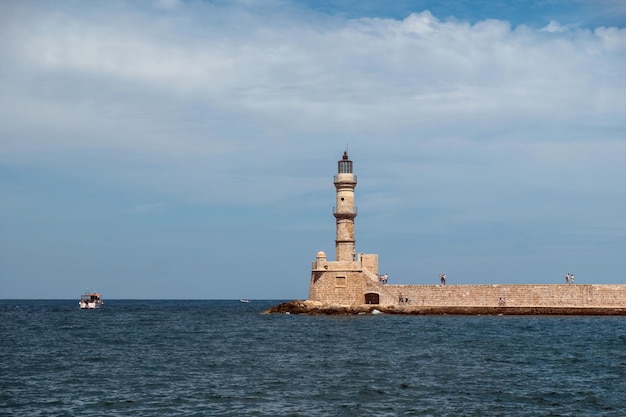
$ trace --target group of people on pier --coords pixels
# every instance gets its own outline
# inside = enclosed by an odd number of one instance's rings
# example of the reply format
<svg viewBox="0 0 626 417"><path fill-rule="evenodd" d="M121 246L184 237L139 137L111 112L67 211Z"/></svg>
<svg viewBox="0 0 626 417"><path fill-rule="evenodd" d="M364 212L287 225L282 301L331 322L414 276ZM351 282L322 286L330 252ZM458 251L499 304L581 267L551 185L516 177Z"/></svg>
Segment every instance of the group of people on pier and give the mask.
<svg viewBox="0 0 626 417"><path fill-rule="evenodd" d="M381 274L383 275L379 275L379 282L382 284L387 284L388 282L388 274Z"/></svg>
<svg viewBox="0 0 626 417"><path fill-rule="evenodd" d="M406 304L410 303L410 299L405 295L401 293L399 293L398 298L398 302L401 304Z"/></svg>
<svg viewBox="0 0 626 417"><path fill-rule="evenodd" d="M574 282L575 278L573 274L567 273L565 277L566 283L567 284L574 284Z"/></svg>

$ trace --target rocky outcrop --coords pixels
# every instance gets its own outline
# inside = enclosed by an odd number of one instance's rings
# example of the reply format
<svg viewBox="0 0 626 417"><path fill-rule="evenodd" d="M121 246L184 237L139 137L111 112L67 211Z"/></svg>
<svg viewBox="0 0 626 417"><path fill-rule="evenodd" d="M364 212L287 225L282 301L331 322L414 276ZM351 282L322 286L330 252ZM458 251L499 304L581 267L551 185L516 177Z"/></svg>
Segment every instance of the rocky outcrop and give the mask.
<svg viewBox="0 0 626 417"><path fill-rule="evenodd" d="M319 302L297 300L279 304L264 311L263 314L292 314L315 315L348 315L371 314L422 315L602 315L606 316L611 315L619 316L626 315L626 308L618 307L511 307L459 306L401 306L363 305L345 306L325 304Z"/></svg>
<svg viewBox="0 0 626 417"><path fill-rule="evenodd" d="M323 304L319 302L296 300L295 301L285 302L268 309L263 312L265 314L293 314L316 315L347 315L370 314L375 310L377 310L377 306L372 305L352 306L344 306Z"/></svg>

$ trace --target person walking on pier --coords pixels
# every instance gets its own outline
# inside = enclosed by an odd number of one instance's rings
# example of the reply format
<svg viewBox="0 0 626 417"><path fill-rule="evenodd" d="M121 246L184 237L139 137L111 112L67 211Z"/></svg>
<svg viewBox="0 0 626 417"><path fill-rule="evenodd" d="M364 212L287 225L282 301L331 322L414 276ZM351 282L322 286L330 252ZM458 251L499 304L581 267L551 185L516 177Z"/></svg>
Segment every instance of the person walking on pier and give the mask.
<svg viewBox="0 0 626 417"><path fill-rule="evenodd" d="M443 272L440 276L441 285L443 286L446 285L446 274L444 273Z"/></svg>

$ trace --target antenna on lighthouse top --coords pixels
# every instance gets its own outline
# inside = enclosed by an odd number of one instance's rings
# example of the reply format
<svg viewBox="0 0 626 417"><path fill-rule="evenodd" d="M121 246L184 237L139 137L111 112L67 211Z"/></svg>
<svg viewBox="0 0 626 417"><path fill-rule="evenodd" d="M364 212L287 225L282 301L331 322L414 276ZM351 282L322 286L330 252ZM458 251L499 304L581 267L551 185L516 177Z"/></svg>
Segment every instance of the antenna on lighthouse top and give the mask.
<svg viewBox="0 0 626 417"><path fill-rule="evenodd" d="M349 159L348 156L348 144L346 141L346 146L343 156L342 160L343 158L343 160L347 160Z"/></svg>

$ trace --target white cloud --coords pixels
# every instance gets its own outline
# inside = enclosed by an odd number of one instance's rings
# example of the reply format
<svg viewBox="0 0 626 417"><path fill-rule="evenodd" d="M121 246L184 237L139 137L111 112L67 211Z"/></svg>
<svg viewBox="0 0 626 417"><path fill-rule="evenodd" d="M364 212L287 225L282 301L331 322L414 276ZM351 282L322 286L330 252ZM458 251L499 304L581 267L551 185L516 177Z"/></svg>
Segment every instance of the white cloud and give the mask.
<svg viewBox="0 0 626 417"><path fill-rule="evenodd" d="M568 30L568 28L559 24L557 21L552 20L548 25L541 29L544 31L552 33L559 32L564 32Z"/></svg>
<svg viewBox="0 0 626 417"><path fill-rule="evenodd" d="M413 14L401 21L372 19L327 23L281 21L275 26L249 16L243 19L247 25L234 35L227 35L239 25L224 11L214 10L229 29L221 33L211 27L198 34L192 27L187 34L182 26L192 19L197 26L208 11L200 9L187 12L200 12L196 20L189 16L183 21L165 17L148 21L112 15L100 25L82 21L76 16L43 16L45 30L33 30L40 22L34 21L15 28L14 37L25 49L14 47L37 89L52 76L60 89L68 89L77 78L85 89L83 95L102 96L100 88L129 89L139 94L147 90L171 96L175 99L196 100L209 111L218 110L239 112L253 118L288 119L294 124L314 127L322 123L339 130L350 129L357 124L367 128L413 127L421 123L436 124L451 118L467 123L473 120L481 123L497 118L516 118L576 120L582 115L613 107L622 110L623 68L626 33L625 29L601 28L594 32L570 30L560 26L558 31L547 32L523 27L511 29L507 22L489 20L470 25L464 22L438 20L427 11ZM126 99L119 90L110 100ZM608 84L604 78L608 72L616 77Z"/></svg>

